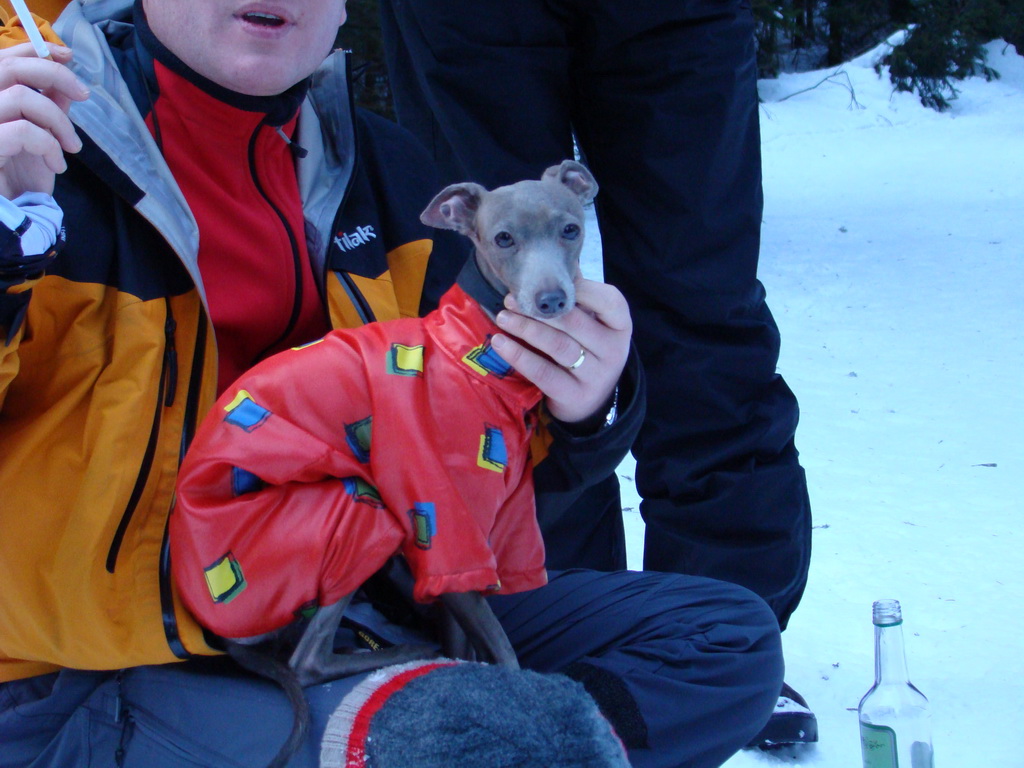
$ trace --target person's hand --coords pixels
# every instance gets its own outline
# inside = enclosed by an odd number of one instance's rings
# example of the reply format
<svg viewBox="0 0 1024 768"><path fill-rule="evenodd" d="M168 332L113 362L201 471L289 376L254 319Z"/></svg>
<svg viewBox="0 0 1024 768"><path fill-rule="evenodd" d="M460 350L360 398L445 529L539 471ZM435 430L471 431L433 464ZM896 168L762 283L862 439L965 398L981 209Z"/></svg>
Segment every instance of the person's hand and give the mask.
<svg viewBox="0 0 1024 768"><path fill-rule="evenodd" d="M581 422L592 416L609 401L627 361L632 329L632 323L627 302L618 289L608 284L582 279L576 285L577 307L555 320L541 321L517 313L513 298L506 298L506 309L498 314L496 322L508 335L496 334L491 343L500 356L545 394L548 409L555 418L565 422Z"/></svg>
<svg viewBox="0 0 1024 768"><path fill-rule="evenodd" d="M55 175L67 169L64 152L78 152L82 144L67 113L72 102L88 99L88 90L65 65L72 57L71 49L48 43L53 61L38 58L31 43L0 49L0 195L12 200L24 192L53 192Z"/></svg>

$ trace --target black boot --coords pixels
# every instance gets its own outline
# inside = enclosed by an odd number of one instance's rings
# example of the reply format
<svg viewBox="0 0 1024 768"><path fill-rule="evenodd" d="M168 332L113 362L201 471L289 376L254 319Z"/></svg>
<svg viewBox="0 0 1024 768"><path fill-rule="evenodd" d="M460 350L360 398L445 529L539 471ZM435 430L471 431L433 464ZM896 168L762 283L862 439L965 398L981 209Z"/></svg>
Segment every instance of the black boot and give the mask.
<svg viewBox="0 0 1024 768"><path fill-rule="evenodd" d="M813 743L818 741L818 731L816 717L809 708L804 698L784 682L776 708L763 728L746 747L766 750L785 745Z"/></svg>

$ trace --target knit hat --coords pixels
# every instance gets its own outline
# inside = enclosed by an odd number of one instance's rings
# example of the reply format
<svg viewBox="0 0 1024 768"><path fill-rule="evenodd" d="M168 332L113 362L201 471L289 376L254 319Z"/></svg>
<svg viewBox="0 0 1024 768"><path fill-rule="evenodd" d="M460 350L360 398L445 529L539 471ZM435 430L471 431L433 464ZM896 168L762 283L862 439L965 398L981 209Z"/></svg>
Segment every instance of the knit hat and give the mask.
<svg viewBox="0 0 1024 768"><path fill-rule="evenodd" d="M561 675L444 659L391 666L372 673L344 698L330 718L321 743L320 768L449 768L460 763L480 768L629 768L623 745L581 685Z"/></svg>

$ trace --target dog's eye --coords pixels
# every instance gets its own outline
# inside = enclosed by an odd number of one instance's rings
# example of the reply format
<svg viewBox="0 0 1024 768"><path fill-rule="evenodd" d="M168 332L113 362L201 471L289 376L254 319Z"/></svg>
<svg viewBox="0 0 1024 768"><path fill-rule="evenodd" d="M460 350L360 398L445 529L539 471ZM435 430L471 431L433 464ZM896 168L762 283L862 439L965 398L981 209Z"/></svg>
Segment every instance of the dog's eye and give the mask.
<svg viewBox="0 0 1024 768"><path fill-rule="evenodd" d="M565 239L573 240L579 237L581 229L578 224L568 224L563 228L562 235Z"/></svg>
<svg viewBox="0 0 1024 768"><path fill-rule="evenodd" d="M506 231L502 231L494 236L494 241L497 246L501 248L508 248L513 246L515 242L514 239L510 233Z"/></svg>

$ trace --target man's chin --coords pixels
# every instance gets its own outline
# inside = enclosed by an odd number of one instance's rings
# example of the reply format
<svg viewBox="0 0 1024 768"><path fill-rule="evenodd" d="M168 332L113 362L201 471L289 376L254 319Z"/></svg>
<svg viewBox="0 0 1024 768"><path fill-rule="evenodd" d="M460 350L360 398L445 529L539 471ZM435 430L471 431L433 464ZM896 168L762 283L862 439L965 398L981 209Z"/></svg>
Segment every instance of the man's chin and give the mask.
<svg viewBox="0 0 1024 768"><path fill-rule="evenodd" d="M219 85L233 92L256 97L273 96L284 92L304 78L297 79L280 76L280 68L275 66L274 62L265 62L259 65L242 70L238 70L219 78L211 78Z"/></svg>

